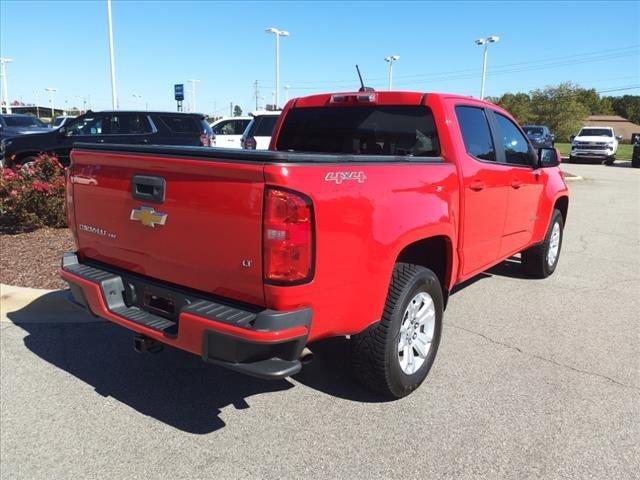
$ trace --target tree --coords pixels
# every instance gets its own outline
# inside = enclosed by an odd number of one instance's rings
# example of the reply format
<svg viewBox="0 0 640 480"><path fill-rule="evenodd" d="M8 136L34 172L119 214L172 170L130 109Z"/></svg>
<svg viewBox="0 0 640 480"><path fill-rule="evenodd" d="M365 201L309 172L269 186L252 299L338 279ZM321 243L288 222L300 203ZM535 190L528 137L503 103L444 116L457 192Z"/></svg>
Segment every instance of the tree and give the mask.
<svg viewBox="0 0 640 480"><path fill-rule="evenodd" d="M589 115L613 115L614 113L610 101L605 97L600 97L595 89L587 89L575 87L575 93L579 102L583 104L589 111Z"/></svg>
<svg viewBox="0 0 640 480"><path fill-rule="evenodd" d="M496 99L491 99L492 102L495 103L511 113L520 124L532 123L534 120L531 104L531 99L529 95L524 93L507 93Z"/></svg>
<svg viewBox="0 0 640 480"><path fill-rule="evenodd" d="M636 124L640 124L640 95L625 95L620 97L608 97L611 101L613 110L615 114L623 117Z"/></svg>
<svg viewBox="0 0 640 480"><path fill-rule="evenodd" d="M555 135L559 142L568 141L571 134L575 134L581 127L591 112L581 101L579 88L568 81L557 86L550 86L531 92L531 104L536 123L547 125Z"/></svg>
<svg viewBox="0 0 640 480"><path fill-rule="evenodd" d="M237 117L241 116L243 112L240 106L235 104L233 112L233 116Z"/></svg>

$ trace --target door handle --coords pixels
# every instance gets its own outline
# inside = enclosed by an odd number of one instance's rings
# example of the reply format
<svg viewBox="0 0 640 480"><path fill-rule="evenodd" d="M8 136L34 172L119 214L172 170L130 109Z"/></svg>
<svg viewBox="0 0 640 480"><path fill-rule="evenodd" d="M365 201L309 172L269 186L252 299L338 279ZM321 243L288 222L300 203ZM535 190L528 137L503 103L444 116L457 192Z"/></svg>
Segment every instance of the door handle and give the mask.
<svg viewBox="0 0 640 480"><path fill-rule="evenodd" d="M475 180L470 183L469 188L474 191L480 191L484 189L485 185L481 180Z"/></svg>
<svg viewBox="0 0 640 480"><path fill-rule="evenodd" d="M512 188L517 189L518 189L523 186L523 183L519 181L513 181L511 184Z"/></svg>
<svg viewBox="0 0 640 480"><path fill-rule="evenodd" d="M100 143L104 143L106 141L103 139L98 139L99 144Z"/></svg>
<svg viewBox="0 0 640 480"><path fill-rule="evenodd" d="M133 198L146 201L153 201L161 203L165 201L166 183L164 178L160 177L140 175L133 176L131 185Z"/></svg>

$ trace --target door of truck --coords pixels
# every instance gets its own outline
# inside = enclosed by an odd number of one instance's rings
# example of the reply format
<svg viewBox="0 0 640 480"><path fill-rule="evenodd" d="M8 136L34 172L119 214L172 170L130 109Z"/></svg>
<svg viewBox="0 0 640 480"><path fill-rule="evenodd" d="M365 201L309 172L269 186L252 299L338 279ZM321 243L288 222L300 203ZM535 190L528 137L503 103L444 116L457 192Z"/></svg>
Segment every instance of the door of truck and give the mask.
<svg viewBox="0 0 640 480"><path fill-rule="evenodd" d="M454 110L458 121L462 143L465 151L461 152L460 161L462 181L462 201L463 205L461 237L461 277L466 278L493 264L499 255L506 213L509 182L508 167L497 162L497 152L486 113L483 107L468 105L457 105Z"/></svg>
<svg viewBox="0 0 640 480"><path fill-rule="evenodd" d="M509 183L505 223L500 249L500 256L507 256L525 247L532 239L534 227L536 223L540 196L542 192L543 183L540 177L540 170L534 168L537 158L525 136L514 122L502 114L490 110L490 115L494 128L499 161L508 166Z"/></svg>

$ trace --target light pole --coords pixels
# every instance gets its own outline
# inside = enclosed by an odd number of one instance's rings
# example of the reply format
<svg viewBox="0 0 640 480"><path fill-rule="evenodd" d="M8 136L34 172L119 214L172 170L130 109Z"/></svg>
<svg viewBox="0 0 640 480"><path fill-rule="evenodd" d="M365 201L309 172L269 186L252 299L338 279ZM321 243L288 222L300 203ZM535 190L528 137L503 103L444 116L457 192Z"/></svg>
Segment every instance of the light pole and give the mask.
<svg viewBox="0 0 640 480"><path fill-rule="evenodd" d="M495 43L499 41L499 36L491 36L486 38L482 38L475 41L476 44L480 46L484 46L483 59L483 64L481 84L481 88L480 99L482 100L484 97L485 85L486 69L487 65L488 45L491 43Z"/></svg>
<svg viewBox="0 0 640 480"><path fill-rule="evenodd" d="M44 91L48 92L49 96L49 102L51 110L51 118L53 122L53 120L55 116L54 108L54 104L53 100L54 94L57 90L57 89L49 87L44 89L46 90Z"/></svg>
<svg viewBox="0 0 640 480"><path fill-rule="evenodd" d="M10 58L2 57L0 60L0 64L1 68L0 71L2 78L3 89L2 97L4 100L6 113L11 114L12 112L8 94L8 90L6 68L6 64L14 61ZM1 101L0 104L0 114L2 110L1 107Z"/></svg>
<svg viewBox="0 0 640 480"><path fill-rule="evenodd" d="M196 84L200 82L200 80L194 79L189 79L191 80L186 80L191 83L192 87L191 88L191 95L192 99L191 106L191 110L192 112L196 112Z"/></svg>
<svg viewBox="0 0 640 480"><path fill-rule="evenodd" d="M79 102L77 107L76 108L76 112L77 110L78 114L82 114L83 113L80 109L80 105L82 102L83 106L86 104L86 100L84 100L81 96L77 95L75 95L75 97L78 101Z"/></svg>
<svg viewBox="0 0 640 480"><path fill-rule="evenodd" d="M142 110L142 108L143 100L142 102L143 96L140 94L133 93L133 97L137 99L140 105L140 109Z"/></svg>
<svg viewBox="0 0 640 480"><path fill-rule="evenodd" d="M389 63L388 85L388 90L392 90L392 81L393 63L401 58L400 57L399 55L393 55L391 56L386 56L384 60Z"/></svg>
<svg viewBox="0 0 640 480"><path fill-rule="evenodd" d="M268 33L274 33L276 40L276 91L274 100L274 104L276 109L278 108L278 99L280 76L280 50L279 52L280 37L286 37L290 35L288 31L281 30L271 27L265 30Z"/></svg>
<svg viewBox="0 0 640 480"><path fill-rule="evenodd" d="M285 103L288 102L289 98L289 93L290 85L286 85L284 86L285 96Z"/></svg>
<svg viewBox="0 0 640 480"><path fill-rule="evenodd" d="M117 93L116 86L115 63L114 57L113 36L112 21L111 0L107 0L108 24L109 49L110 59L111 82L112 90L112 106L113 110L117 110Z"/></svg>

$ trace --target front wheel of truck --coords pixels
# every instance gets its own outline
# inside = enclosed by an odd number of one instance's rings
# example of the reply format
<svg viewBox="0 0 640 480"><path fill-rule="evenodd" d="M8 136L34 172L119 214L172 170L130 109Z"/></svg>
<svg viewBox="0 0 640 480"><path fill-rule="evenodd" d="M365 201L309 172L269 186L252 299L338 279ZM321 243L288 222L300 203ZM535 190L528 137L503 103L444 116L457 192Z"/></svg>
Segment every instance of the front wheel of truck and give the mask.
<svg viewBox="0 0 640 480"><path fill-rule="evenodd" d="M443 295L438 277L430 270L421 266L404 263L397 263L394 268L382 317L380 321L359 334L352 336L352 355L354 375L366 386L390 398L401 398L411 393L424 381L434 361L439 344L442 329L443 307Z"/></svg>
<svg viewBox="0 0 640 480"><path fill-rule="evenodd" d="M528 249L522 252L522 265L526 273L535 278L545 278L551 275L556 269L559 259L562 244L564 223L561 212L556 208L552 215L550 224L547 233L543 242Z"/></svg>

